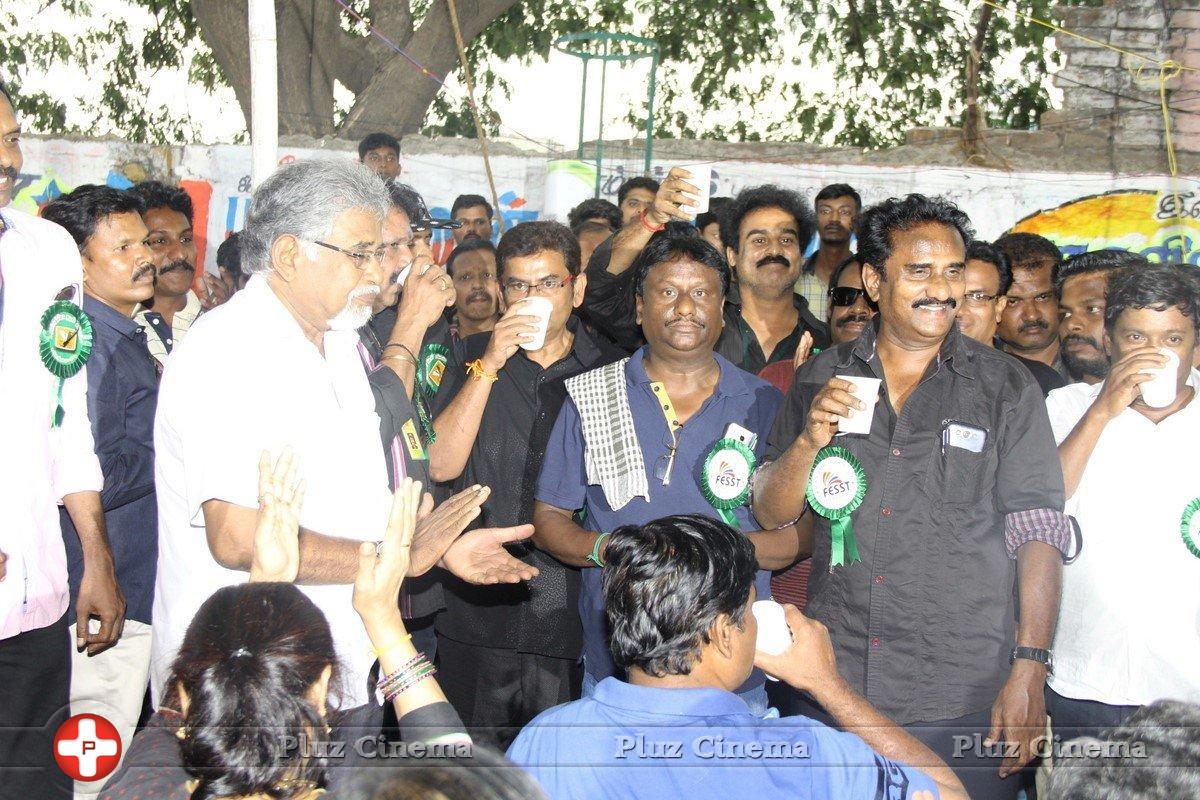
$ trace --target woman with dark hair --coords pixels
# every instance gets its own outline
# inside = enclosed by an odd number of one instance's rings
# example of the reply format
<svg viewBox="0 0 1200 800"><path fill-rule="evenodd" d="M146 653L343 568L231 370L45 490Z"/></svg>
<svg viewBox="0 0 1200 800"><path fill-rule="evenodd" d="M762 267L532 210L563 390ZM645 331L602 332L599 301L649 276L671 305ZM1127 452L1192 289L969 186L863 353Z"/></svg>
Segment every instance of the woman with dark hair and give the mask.
<svg viewBox="0 0 1200 800"><path fill-rule="evenodd" d="M303 489L295 483L293 457L287 452L273 465L265 453L260 465L260 506L249 584L222 588L205 601L192 621L172 670L171 687L162 707L134 739L124 764L98 800L245 798L304 800L324 793L336 774L330 767L347 765L333 756L355 753L353 743L347 748L348 731L334 733L337 660L328 623L314 603L293 584L299 566L298 521ZM398 594L409 563L410 548L421 498L421 485L406 479L396 494L383 545L363 543L352 600L380 660L379 692L394 706L402 740L470 743L458 718L433 678L434 668L413 646L399 611ZM379 730L357 731L373 739Z"/></svg>

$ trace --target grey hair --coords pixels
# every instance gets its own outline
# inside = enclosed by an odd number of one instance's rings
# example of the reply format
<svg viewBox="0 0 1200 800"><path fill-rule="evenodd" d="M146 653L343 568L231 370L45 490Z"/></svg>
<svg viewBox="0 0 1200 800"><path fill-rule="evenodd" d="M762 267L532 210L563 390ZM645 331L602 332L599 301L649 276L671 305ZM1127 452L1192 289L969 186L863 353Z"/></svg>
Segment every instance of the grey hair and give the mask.
<svg viewBox="0 0 1200 800"><path fill-rule="evenodd" d="M367 167L350 160L298 160L276 171L255 189L240 241L242 270L247 274L264 273L270 271L270 250L279 236L290 235L308 241L327 237L332 229L334 218L346 210L359 209L369 212L382 222L391 204L385 183Z"/></svg>

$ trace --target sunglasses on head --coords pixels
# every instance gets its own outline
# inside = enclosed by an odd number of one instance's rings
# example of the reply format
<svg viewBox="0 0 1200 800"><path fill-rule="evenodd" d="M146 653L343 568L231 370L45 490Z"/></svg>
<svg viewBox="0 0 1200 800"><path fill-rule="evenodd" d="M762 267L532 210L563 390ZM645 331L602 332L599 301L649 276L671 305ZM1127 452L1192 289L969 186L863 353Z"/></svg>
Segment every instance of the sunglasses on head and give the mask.
<svg viewBox="0 0 1200 800"><path fill-rule="evenodd" d="M832 287L829 291L832 306L850 306L855 304L860 297L864 297L866 293L864 289L849 287Z"/></svg>

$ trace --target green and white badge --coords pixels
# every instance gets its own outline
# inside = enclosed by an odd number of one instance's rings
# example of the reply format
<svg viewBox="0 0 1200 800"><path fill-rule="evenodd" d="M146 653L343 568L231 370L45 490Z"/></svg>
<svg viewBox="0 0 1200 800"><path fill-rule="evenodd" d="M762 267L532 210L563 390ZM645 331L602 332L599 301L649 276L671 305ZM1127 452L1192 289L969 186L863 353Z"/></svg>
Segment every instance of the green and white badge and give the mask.
<svg viewBox="0 0 1200 800"><path fill-rule="evenodd" d="M81 308L68 300L57 300L44 312L40 320L39 349L41 360L48 370L58 379L56 404L52 417L52 427L60 427L65 416L62 394L65 380L75 375L83 368L91 354L93 346L93 328L89 317Z"/></svg>
<svg viewBox="0 0 1200 800"><path fill-rule="evenodd" d="M746 504L750 491L750 480L756 465L756 458L753 452L746 444L733 438L722 438L715 443L705 459L701 475L701 490L706 499L717 511L724 522L733 527L739 527L733 509Z"/></svg>
<svg viewBox="0 0 1200 800"><path fill-rule="evenodd" d="M1196 514L1200 507L1200 498L1195 498L1185 507L1181 521L1181 534L1185 546L1192 555L1200 559L1200 514Z"/></svg>
<svg viewBox="0 0 1200 800"><path fill-rule="evenodd" d="M862 561L853 533L852 514L862 503L867 490L867 479L862 465L849 450L838 446L827 446L818 452L810 475L806 494L808 502L815 512L831 521L831 548L830 571L835 566Z"/></svg>

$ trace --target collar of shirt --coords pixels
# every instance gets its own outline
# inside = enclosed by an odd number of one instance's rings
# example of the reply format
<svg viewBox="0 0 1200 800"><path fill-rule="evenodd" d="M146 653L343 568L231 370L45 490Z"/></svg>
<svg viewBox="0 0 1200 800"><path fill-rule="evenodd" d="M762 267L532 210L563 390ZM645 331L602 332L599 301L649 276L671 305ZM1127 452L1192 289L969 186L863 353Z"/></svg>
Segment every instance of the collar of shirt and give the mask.
<svg viewBox="0 0 1200 800"><path fill-rule="evenodd" d="M802 268L802 273L807 274L814 274L819 250L819 248L813 251L806 259Z"/></svg>
<svg viewBox="0 0 1200 800"><path fill-rule="evenodd" d="M726 297L725 308L727 314L731 311L740 318L742 304L740 298L740 290L736 284L731 284L730 289ZM801 312L801 316L797 324L803 324L805 313L812 313L807 299L800 292L793 292L792 298L794 307Z"/></svg>
<svg viewBox="0 0 1200 800"><path fill-rule="evenodd" d="M761 387L761 383L749 373L737 367L714 351L712 354L720 369L719 381L714 391L713 397L728 397L749 394ZM650 345L645 345L632 355L626 367L626 375L631 385L647 385L653 382L644 368L644 359L649 350Z"/></svg>
<svg viewBox="0 0 1200 800"><path fill-rule="evenodd" d="M940 348L936 359L930 366L931 373L936 371L944 363L962 377L973 379L977 378L978 372L974 357L963 344L965 339L959 331L956 325L952 325ZM840 358L836 368L840 370L849 367L856 357L869 364L876 358L878 337L881 318L877 315L872 323L852 342L838 346Z"/></svg>
<svg viewBox="0 0 1200 800"><path fill-rule="evenodd" d="M134 341L139 341L144 329L131 317L125 316L102 301L89 294L85 293L82 307L94 324L103 324L112 329L121 335Z"/></svg>
<svg viewBox="0 0 1200 800"><path fill-rule="evenodd" d="M614 677L607 677L597 685L594 695L595 700L606 705L641 714L652 713L664 716L695 717L718 717L740 715L751 719L752 715L745 701L735 694L718 688L670 689L639 686L622 681Z"/></svg>

